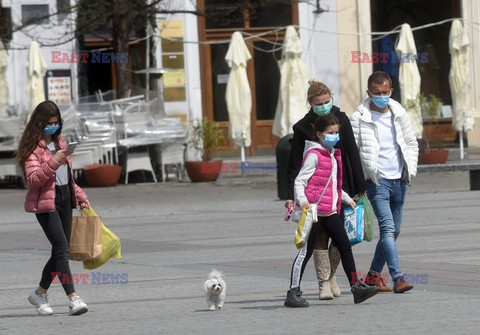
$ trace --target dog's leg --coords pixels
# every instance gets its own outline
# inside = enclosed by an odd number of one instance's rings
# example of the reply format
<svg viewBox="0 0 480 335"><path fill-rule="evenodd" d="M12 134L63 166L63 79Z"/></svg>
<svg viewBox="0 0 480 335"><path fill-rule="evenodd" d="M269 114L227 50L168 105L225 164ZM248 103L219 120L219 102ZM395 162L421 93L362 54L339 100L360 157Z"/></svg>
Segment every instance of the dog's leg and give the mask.
<svg viewBox="0 0 480 335"><path fill-rule="evenodd" d="M206 301L207 305L211 311L216 310L216 307L214 301L213 302L212 297L207 295L206 297Z"/></svg>
<svg viewBox="0 0 480 335"><path fill-rule="evenodd" d="M219 297L218 306L219 309L223 308L223 306L225 299L226 295L225 288L225 286Z"/></svg>

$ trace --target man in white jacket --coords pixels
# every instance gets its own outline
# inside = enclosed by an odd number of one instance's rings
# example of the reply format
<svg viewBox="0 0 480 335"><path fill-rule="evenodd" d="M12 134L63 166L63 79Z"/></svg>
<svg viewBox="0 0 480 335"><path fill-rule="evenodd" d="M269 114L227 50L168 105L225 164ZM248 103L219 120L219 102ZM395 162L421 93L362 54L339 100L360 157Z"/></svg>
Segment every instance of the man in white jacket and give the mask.
<svg viewBox="0 0 480 335"><path fill-rule="evenodd" d="M400 269L396 240L399 234L402 220L402 213L407 185L416 174L418 157L418 144L407 112L398 102L390 98L392 91L392 82L390 77L386 72L376 71L368 78L368 96L351 116L350 119L356 142L359 149L364 174L367 181L367 194L379 223L380 235L366 282L372 285L377 285L381 292L393 291L388 288L380 275L386 262L394 284L393 293L402 293L414 287L406 282Z"/></svg>

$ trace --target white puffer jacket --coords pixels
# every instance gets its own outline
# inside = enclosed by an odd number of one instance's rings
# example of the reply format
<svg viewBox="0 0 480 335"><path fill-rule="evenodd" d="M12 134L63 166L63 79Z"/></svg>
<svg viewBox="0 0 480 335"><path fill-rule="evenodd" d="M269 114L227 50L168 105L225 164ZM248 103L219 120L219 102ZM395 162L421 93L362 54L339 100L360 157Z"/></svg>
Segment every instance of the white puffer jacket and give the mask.
<svg viewBox="0 0 480 335"><path fill-rule="evenodd" d="M363 170L366 179L370 179L377 185L380 175L377 166L377 161L379 156L380 146L377 135L377 125L373 122L371 113L369 108L371 99L367 98L362 102L354 113L350 117L351 124L362 162ZM410 184L412 177L416 176L418 157L418 143L414 134L409 117L406 111L397 101L390 99L389 104L390 110L393 115L396 134L396 139L405 160L408 174L408 181Z"/></svg>

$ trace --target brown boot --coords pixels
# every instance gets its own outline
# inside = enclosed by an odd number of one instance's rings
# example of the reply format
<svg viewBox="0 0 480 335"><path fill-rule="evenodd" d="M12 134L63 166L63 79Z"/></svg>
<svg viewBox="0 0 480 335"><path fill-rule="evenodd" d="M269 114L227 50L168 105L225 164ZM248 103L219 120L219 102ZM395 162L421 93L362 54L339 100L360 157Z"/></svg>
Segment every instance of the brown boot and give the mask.
<svg viewBox="0 0 480 335"><path fill-rule="evenodd" d="M329 258L330 262L331 270L329 278L330 286L331 291L334 297L339 297L341 296L341 292L336 281L336 277L335 274L341 259L341 256L339 251L338 248L330 244L329 251Z"/></svg>
<svg viewBox="0 0 480 335"><path fill-rule="evenodd" d="M413 285L406 282L405 281L403 277L398 277L395 281L394 285L393 286L393 292L396 293L403 293L412 289L413 287Z"/></svg>
<svg viewBox="0 0 480 335"><path fill-rule="evenodd" d="M333 295L330 289L330 284L329 280L330 274L330 264L329 259L328 250L313 250L314 261L315 267L319 285L319 300L333 300Z"/></svg>
<svg viewBox="0 0 480 335"><path fill-rule="evenodd" d="M384 278L380 276L377 274L372 274L369 272L365 280L365 284L372 286L377 286L379 289L378 293L387 292L391 292L392 288L387 287Z"/></svg>

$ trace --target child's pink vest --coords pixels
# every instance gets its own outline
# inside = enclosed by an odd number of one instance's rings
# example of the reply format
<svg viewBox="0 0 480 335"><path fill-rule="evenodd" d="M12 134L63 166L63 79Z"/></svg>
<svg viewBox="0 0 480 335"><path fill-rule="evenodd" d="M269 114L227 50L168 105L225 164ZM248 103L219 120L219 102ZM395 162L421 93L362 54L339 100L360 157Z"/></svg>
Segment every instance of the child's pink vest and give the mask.
<svg viewBox="0 0 480 335"><path fill-rule="evenodd" d="M304 161L309 154L316 154L318 159L318 164L305 189L305 194L309 203L317 203L326 185L332 171L332 163L330 154L327 150L315 149L311 149L304 155ZM321 200L318 205L317 209L317 213L328 214L332 213L333 189L333 175L332 179L328 185ZM337 213L340 213L341 209L342 187L342 167L341 152L339 149L335 149L334 156L337 162L337 190L338 194L337 209Z"/></svg>

